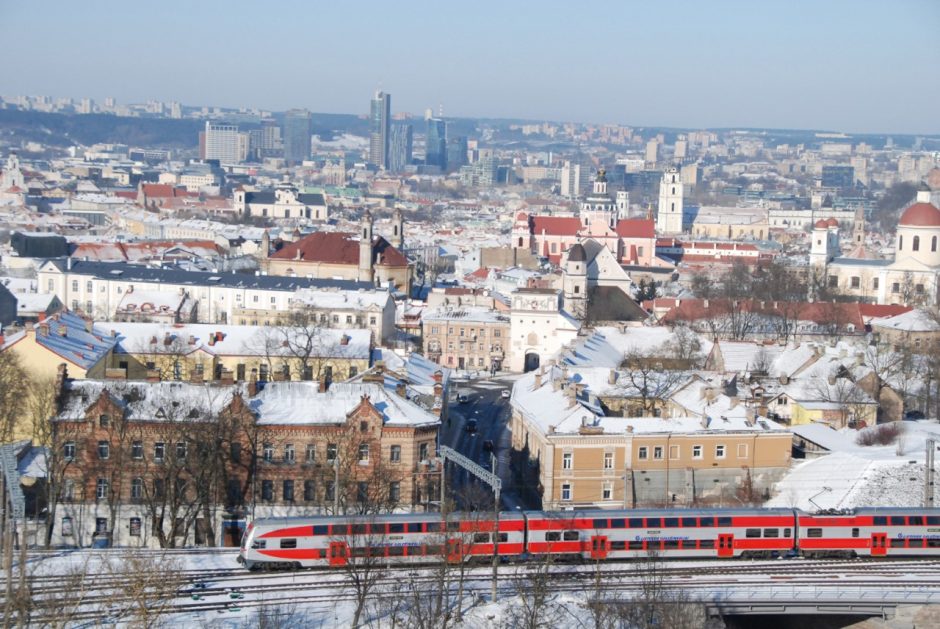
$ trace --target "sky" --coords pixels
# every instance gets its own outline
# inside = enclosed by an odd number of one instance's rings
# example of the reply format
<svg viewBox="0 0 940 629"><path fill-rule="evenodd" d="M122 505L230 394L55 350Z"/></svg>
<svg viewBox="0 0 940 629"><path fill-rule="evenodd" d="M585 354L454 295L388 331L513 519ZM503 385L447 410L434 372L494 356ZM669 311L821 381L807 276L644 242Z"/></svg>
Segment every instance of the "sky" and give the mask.
<svg viewBox="0 0 940 629"><path fill-rule="evenodd" d="M365 114L378 86L392 94L392 110L417 113L442 107L445 116L507 118L672 127L771 127L882 133L940 134L940 0L710 0L563 2L552 0L397 2L362 0L357 2L164 0L152 2L0 0L0 36L7 60L0 66L0 93L101 98L112 96L123 103L157 100L231 107L256 107L278 111L299 106L317 112Z"/></svg>

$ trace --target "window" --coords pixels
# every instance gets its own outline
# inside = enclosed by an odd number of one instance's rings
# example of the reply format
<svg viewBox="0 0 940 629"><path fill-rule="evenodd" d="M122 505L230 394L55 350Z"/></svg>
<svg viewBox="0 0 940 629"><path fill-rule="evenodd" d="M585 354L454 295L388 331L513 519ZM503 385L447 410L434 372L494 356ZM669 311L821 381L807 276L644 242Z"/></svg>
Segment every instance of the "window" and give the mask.
<svg viewBox="0 0 940 629"><path fill-rule="evenodd" d="M131 480L131 500L141 500L143 497L143 479L138 477Z"/></svg>
<svg viewBox="0 0 940 629"><path fill-rule="evenodd" d="M108 533L108 519L106 518L100 517L95 519L95 535L103 535Z"/></svg>
<svg viewBox="0 0 940 629"><path fill-rule="evenodd" d="M419 446L419 460L426 460L428 457L428 443L420 443Z"/></svg>
<svg viewBox="0 0 940 629"><path fill-rule="evenodd" d="M138 460L143 458L143 446L142 441L136 440L132 442L131 451L131 457Z"/></svg>
<svg viewBox="0 0 940 629"><path fill-rule="evenodd" d="M96 485L96 497L98 500L102 500L106 499L108 492L108 480L103 478L98 478Z"/></svg>
<svg viewBox="0 0 940 629"><path fill-rule="evenodd" d="M261 493L262 500L270 502L273 501L273 481L269 480L262 480Z"/></svg>
<svg viewBox="0 0 940 629"><path fill-rule="evenodd" d="M775 538L779 537L779 529L775 528L765 528L763 531L763 537L768 538Z"/></svg>
<svg viewBox="0 0 940 629"><path fill-rule="evenodd" d="M400 462L401 458L401 446L397 445L392 445L390 448L390 462Z"/></svg>
<svg viewBox="0 0 940 629"><path fill-rule="evenodd" d="M65 536L69 536L73 535L72 518L68 516L64 516L61 521L61 535Z"/></svg>
<svg viewBox="0 0 940 629"><path fill-rule="evenodd" d="M892 285L892 293L896 294L900 292L900 283L896 282L895 281Z"/></svg>
<svg viewBox="0 0 940 629"><path fill-rule="evenodd" d="M280 540L279 548L284 549L293 549L297 548L297 538L284 538Z"/></svg>
<svg viewBox="0 0 940 629"><path fill-rule="evenodd" d="M294 480L284 480L282 484L282 494L284 502L292 502L294 499Z"/></svg>
<svg viewBox="0 0 940 629"><path fill-rule="evenodd" d="M725 458L725 445L716 445L715 456L716 458L721 459Z"/></svg>
<svg viewBox="0 0 940 629"><path fill-rule="evenodd" d="M359 482L357 485L357 495L356 500L360 503L365 503L368 499L368 482Z"/></svg>
<svg viewBox="0 0 940 629"><path fill-rule="evenodd" d="M73 280L71 283L72 291L77 292L79 289L79 284L78 280Z"/></svg>
<svg viewBox="0 0 940 629"><path fill-rule="evenodd" d="M304 480L304 500L309 502L316 501L316 482L312 480Z"/></svg>
<svg viewBox="0 0 940 629"><path fill-rule="evenodd" d="M898 250L903 250L903 235L899 235L898 238Z"/></svg>
<svg viewBox="0 0 940 629"><path fill-rule="evenodd" d="M937 250L938 239L937 236L933 236L931 242L931 252L936 252Z"/></svg>
<svg viewBox="0 0 940 629"><path fill-rule="evenodd" d="M850 287L854 289L856 289L860 288L860 277L856 276L854 276L850 278Z"/></svg>
<svg viewBox="0 0 940 629"><path fill-rule="evenodd" d="M295 450L293 444L284 444L284 462L291 464L295 462Z"/></svg>
<svg viewBox="0 0 940 629"><path fill-rule="evenodd" d="M163 462L165 455L165 442L156 442L154 445L154 462Z"/></svg>
<svg viewBox="0 0 940 629"><path fill-rule="evenodd" d="M573 453L569 452L564 452L562 460L562 469L567 470L571 470L573 466Z"/></svg>
<svg viewBox="0 0 940 629"><path fill-rule="evenodd" d="M919 236L915 235L913 238L912 245L912 251L919 251Z"/></svg>
<svg viewBox="0 0 940 629"><path fill-rule="evenodd" d="M331 463L336 460L337 456L337 445L332 443L327 445L327 449L326 453L327 457L327 462Z"/></svg>
<svg viewBox="0 0 940 629"><path fill-rule="evenodd" d="M66 461L73 461L75 457L75 441L68 441L63 444L63 456Z"/></svg>
<svg viewBox="0 0 940 629"><path fill-rule="evenodd" d="M306 444L305 459L307 463L314 463L316 460L316 444Z"/></svg>
<svg viewBox="0 0 940 629"><path fill-rule="evenodd" d="M604 452L604 470L610 470L614 469L614 452Z"/></svg>
<svg viewBox="0 0 940 629"><path fill-rule="evenodd" d="M231 444L230 451L230 455L232 462L238 463L241 459L241 443L235 442Z"/></svg>
<svg viewBox="0 0 940 629"><path fill-rule="evenodd" d="M361 463L368 463L369 459L369 443L360 443L358 450L358 461Z"/></svg>
<svg viewBox="0 0 940 629"><path fill-rule="evenodd" d="M700 445L693 445L692 450L692 455L693 459L703 459L703 447Z"/></svg>
<svg viewBox="0 0 940 629"><path fill-rule="evenodd" d="M178 460L184 460L187 455L187 444L184 442L176 442L176 456Z"/></svg>
<svg viewBox="0 0 940 629"><path fill-rule="evenodd" d="M738 444L737 449L737 458L747 458L748 454L748 444Z"/></svg>
<svg viewBox="0 0 940 629"><path fill-rule="evenodd" d="M808 528L807 531L807 538L822 538L822 528Z"/></svg>
<svg viewBox="0 0 940 629"><path fill-rule="evenodd" d="M371 325L375 325L377 321L376 317L374 316L370 316L369 320L369 324Z"/></svg>
<svg viewBox="0 0 940 629"><path fill-rule="evenodd" d="M329 481L326 486L325 497L325 501L333 501L335 498L335 481Z"/></svg>
<svg viewBox="0 0 940 629"><path fill-rule="evenodd" d="M602 500L607 501L612 499L613 489L611 483L604 483L602 486L602 490L601 494L602 496Z"/></svg>
<svg viewBox="0 0 940 629"><path fill-rule="evenodd" d="M648 458L648 448L645 446L643 446L638 448L638 459L645 460Z"/></svg>
<svg viewBox="0 0 940 629"><path fill-rule="evenodd" d="M263 443L263 460L266 462L273 462L274 453L274 449L273 444L269 443Z"/></svg>
<svg viewBox="0 0 940 629"><path fill-rule="evenodd" d="M662 446L655 446L653 450L653 458L657 460L662 460L664 455L663 448Z"/></svg>
<svg viewBox="0 0 940 629"><path fill-rule="evenodd" d="M924 284L915 284L915 292L918 294L923 294L924 292Z"/></svg>
<svg viewBox="0 0 940 629"><path fill-rule="evenodd" d="M875 277L876 278L873 278L872 286L873 290L877 290L879 287L879 278Z"/></svg>
<svg viewBox="0 0 940 629"><path fill-rule="evenodd" d="M369 425L367 421L361 421L360 424L360 432L368 432L369 428Z"/></svg>
<svg viewBox="0 0 940 629"><path fill-rule="evenodd" d="M109 445L108 441L98 441L97 451L98 453L98 459L105 460L109 458Z"/></svg>
<svg viewBox="0 0 940 629"><path fill-rule="evenodd" d="M828 286L831 288L837 288L838 286L838 276L833 275L828 277Z"/></svg>
<svg viewBox="0 0 940 629"><path fill-rule="evenodd" d="M110 416L106 414L99 415L99 427L106 428L110 427Z"/></svg>
<svg viewBox="0 0 940 629"><path fill-rule="evenodd" d="M561 501L571 501L571 485L568 483L566 483L561 485Z"/></svg>
<svg viewBox="0 0 940 629"><path fill-rule="evenodd" d="M397 503L400 499L400 481L394 481L389 483L389 500L394 503Z"/></svg>

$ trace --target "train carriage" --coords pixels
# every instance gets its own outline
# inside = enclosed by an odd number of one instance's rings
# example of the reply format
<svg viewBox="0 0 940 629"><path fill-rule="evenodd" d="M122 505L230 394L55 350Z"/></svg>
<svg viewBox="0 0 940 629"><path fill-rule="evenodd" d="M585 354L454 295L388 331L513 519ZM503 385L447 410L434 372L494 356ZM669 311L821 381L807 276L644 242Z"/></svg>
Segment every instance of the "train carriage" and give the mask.
<svg viewBox="0 0 940 629"><path fill-rule="evenodd" d="M673 509L669 510L595 510L556 513L526 512L528 535L528 552L534 555L578 556L593 560L639 558L655 554L663 558L751 557L784 555L794 550L796 522L794 511L785 509L714 510Z"/></svg>
<svg viewBox="0 0 940 629"><path fill-rule="evenodd" d="M940 509L872 508L860 508L851 512L809 514L797 511L800 552L808 557L830 557L927 556L940 556Z"/></svg>
<svg viewBox="0 0 940 629"><path fill-rule="evenodd" d="M494 521L491 513L472 518L453 516L444 523L438 514L387 514L367 517L359 516L338 516L267 518L255 520L244 534L238 560L249 568L261 566L282 568L290 567L342 566L358 558L379 558L391 563L421 563L434 561L443 554L452 562L492 556L495 542L500 556L509 557L524 553L525 526L523 516L516 514L504 514L500 518L494 541Z"/></svg>

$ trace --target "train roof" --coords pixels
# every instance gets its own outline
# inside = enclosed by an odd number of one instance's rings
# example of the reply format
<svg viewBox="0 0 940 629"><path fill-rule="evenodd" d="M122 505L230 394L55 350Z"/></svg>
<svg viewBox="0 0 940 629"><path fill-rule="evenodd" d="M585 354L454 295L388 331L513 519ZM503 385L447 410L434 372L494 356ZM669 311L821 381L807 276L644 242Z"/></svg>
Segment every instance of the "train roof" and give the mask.
<svg viewBox="0 0 940 629"><path fill-rule="evenodd" d="M702 517L764 515L793 515L794 510L787 508L672 508L670 509L628 509L624 510L592 509L547 512L543 511L525 511L526 517L548 517L558 519L598 518L665 517Z"/></svg>
<svg viewBox="0 0 940 629"><path fill-rule="evenodd" d="M361 523L380 522L386 523L395 522L423 522L438 521L442 519L440 513L432 512L430 513L375 514L360 514L305 516L293 516L258 518L253 521L253 527L266 526L297 526L307 524L328 524L336 522L347 522L352 521ZM491 512L453 512L448 515L448 520L455 519L455 516L463 516L472 515L483 521L488 521L492 516ZM500 512L500 520L518 520L524 517L518 512Z"/></svg>
<svg viewBox="0 0 940 629"><path fill-rule="evenodd" d="M835 516L870 515L900 515L923 514L940 515L940 508L932 507L859 507L859 508L844 510L829 510L817 512L813 512L798 510L797 513L802 516L816 517Z"/></svg>

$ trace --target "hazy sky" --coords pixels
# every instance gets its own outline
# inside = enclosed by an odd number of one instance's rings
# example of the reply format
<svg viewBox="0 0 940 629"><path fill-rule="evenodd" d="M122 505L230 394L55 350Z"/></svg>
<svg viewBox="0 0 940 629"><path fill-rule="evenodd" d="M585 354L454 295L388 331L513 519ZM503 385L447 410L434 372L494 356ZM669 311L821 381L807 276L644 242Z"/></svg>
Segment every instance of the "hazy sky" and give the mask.
<svg viewBox="0 0 940 629"><path fill-rule="evenodd" d="M940 125L940 0L794 0L601 2L488 0L423 2L307 1L226 2L158 0L90 1L0 0L0 36L6 60L0 67L0 93L102 98L113 95L121 102L176 100L192 105L253 106L277 110L303 106L317 112L366 113L370 96L379 84L392 95L392 110L418 112L442 105L447 116L505 117L687 127L751 126L883 132L939 133Z"/></svg>

